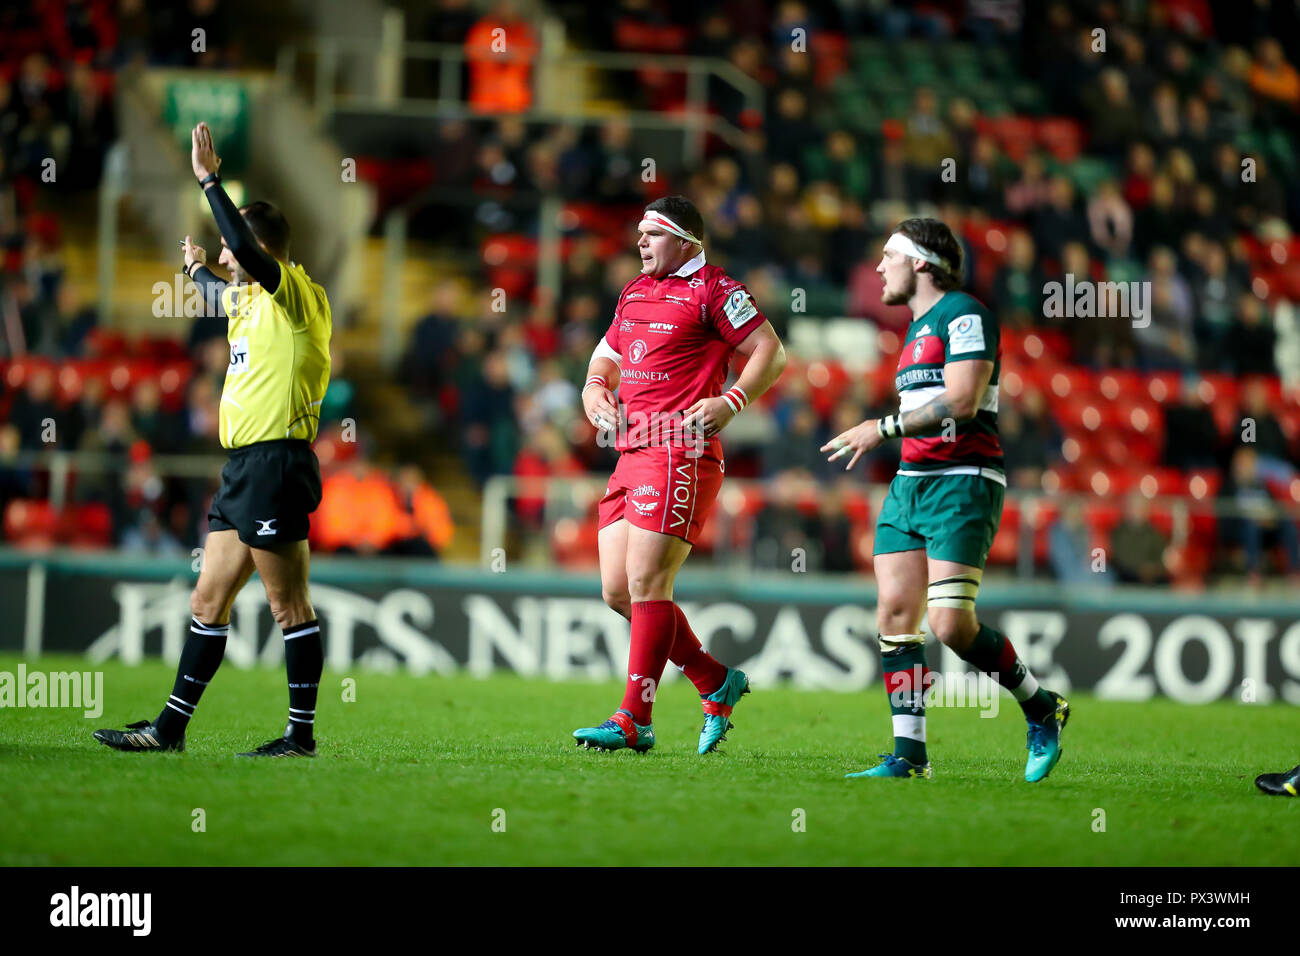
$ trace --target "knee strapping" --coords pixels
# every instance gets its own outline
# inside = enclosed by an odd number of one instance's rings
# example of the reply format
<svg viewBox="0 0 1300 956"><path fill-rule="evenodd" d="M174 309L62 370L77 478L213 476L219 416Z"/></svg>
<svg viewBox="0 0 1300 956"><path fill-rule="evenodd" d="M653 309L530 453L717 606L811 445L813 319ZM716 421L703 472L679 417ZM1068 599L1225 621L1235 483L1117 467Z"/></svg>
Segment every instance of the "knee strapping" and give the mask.
<svg viewBox="0 0 1300 956"><path fill-rule="evenodd" d="M928 585L928 604L929 608L942 607L973 610L980 585L980 579L967 576L954 576L933 582Z"/></svg>
<svg viewBox="0 0 1300 956"><path fill-rule="evenodd" d="M878 640L882 654L887 654L912 647L923 646L925 641L925 635L920 633L912 634L891 635L877 634Z"/></svg>

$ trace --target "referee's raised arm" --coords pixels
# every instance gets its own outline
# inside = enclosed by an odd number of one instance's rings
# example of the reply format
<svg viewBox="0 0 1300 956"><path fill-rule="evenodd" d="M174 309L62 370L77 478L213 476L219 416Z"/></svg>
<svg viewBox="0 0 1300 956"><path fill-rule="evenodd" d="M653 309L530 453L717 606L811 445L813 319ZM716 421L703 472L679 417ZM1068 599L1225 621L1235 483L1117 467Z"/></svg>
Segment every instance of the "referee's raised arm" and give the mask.
<svg viewBox="0 0 1300 956"><path fill-rule="evenodd" d="M221 161L215 152L210 129L206 123L199 123L192 131L192 169L205 193L222 238L242 269L272 295L277 290L280 280L280 266L276 258L263 248L221 185L218 171Z"/></svg>

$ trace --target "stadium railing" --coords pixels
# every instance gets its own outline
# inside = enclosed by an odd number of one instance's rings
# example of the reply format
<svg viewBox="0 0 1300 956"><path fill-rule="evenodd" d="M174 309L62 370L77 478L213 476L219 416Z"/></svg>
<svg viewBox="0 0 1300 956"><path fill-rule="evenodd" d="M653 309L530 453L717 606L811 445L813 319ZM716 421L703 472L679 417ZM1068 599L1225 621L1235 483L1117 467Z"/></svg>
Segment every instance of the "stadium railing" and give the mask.
<svg viewBox="0 0 1300 956"><path fill-rule="evenodd" d="M1134 492L1121 496L1072 491L1044 492L1008 488L1001 525L990 555L990 566L1012 569L1019 577L1032 578L1037 570L1050 568L1048 533L1064 512L1079 506L1090 559L1094 547L1109 540L1110 531L1123 519L1124 503L1137 494L1150 510L1146 520L1165 537L1185 568L1183 578L1203 579L1211 557L1220 550L1218 523L1223 519L1300 521L1300 504L1276 501L1247 508L1229 500ZM507 554L542 564L592 568L596 566L596 505L608 485L605 476L594 475L533 477L495 476L484 485L479 558L486 569ZM825 505L826 485L813 479L787 486L787 490L774 495L775 481L727 477L711 518L705 525L693 553L719 567L746 569L755 567L754 547L758 516L780 497L801 517L816 517ZM873 524L887 490L887 485L863 483L851 491L841 489L841 513L849 522L854 571L870 570ZM784 554L777 563L788 565L798 556Z"/></svg>
<svg viewBox="0 0 1300 956"><path fill-rule="evenodd" d="M469 59L460 45L420 42L377 44L369 40L330 37L284 47L277 58L277 74L291 82L302 62L310 63L313 79L311 100L323 123L339 110L363 110L398 113L411 118L470 119L485 115L467 104L461 82L461 71ZM684 159L693 165L703 161L706 137L714 134L737 149L744 144L744 131L708 110L710 79L715 79L736 89L756 117L763 114L764 95L761 85L727 61L715 58L606 52L555 53L545 36L537 56L510 51L495 54L505 61L527 58L537 64L532 86L538 93L533 108L513 115L535 122L563 122L578 119L608 119L610 114L559 92L563 84L553 82L554 70L635 72L649 68L686 77L686 110L682 116L650 110L619 110L617 119L634 129L687 131ZM439 73L437 97L408 96L403 85L408 63L436 63ZM375 93L340 92L341 57L356 57L364 64L360 74L376 77Z"/></svg>

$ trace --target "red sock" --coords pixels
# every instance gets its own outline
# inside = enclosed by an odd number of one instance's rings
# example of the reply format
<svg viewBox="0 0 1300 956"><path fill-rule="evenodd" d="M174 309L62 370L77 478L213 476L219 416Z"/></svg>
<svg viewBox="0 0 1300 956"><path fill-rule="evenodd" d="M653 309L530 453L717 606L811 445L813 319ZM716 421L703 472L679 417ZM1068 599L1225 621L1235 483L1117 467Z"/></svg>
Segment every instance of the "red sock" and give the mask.
<svg viewBox="0 0 1300 956"><path fill-rule="evenodd" d="M676 614L676 635L668 658L684 672L702 696L706 696L717 691L726 679L727 668L706 652L692 630L683 611L674 602L673 607Z"/></svg>
<svg viewBox="0 0 1300 956"><path fill-rule="evenodd" d="M659 600L632 603L631 634L627 684L621 708L631 713L633 720L640 725L650 725L653 702L670 650L673 645L676 628L675 604L671 601Z"/></svg>

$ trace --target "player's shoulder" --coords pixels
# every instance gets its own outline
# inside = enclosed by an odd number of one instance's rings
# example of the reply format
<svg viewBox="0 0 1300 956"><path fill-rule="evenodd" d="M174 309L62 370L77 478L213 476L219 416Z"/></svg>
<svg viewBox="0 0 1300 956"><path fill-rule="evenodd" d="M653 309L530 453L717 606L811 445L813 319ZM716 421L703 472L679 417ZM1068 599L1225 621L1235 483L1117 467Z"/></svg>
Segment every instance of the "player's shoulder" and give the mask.
<svg viewBox="0 0 1300 956"><path fill-rule="evenodd" d="M324 301L327 297L323 286L312 278L301 264L292 262L282 263L282 281L289 281L299 286L315 298Z"/></svg>
<svg viewBox="0 0 1300 956"><path fill-rule="evenodd" d="M940 303L943 317L952 321L971 315L977 316L983 320L983 324L987 327L991 324L996 324L996 319L992 311L982 302L977 298L969 293L959 290L952 290L947 293Z"/></svg>
<svg viewBox="0 0 1300 956"><path fill-rule="evenodd" d="M687 279L699 279L704 287L711 288L726 292L742 285L738 280L731 276L720 266L709 264L704 264Z"/></svg>

